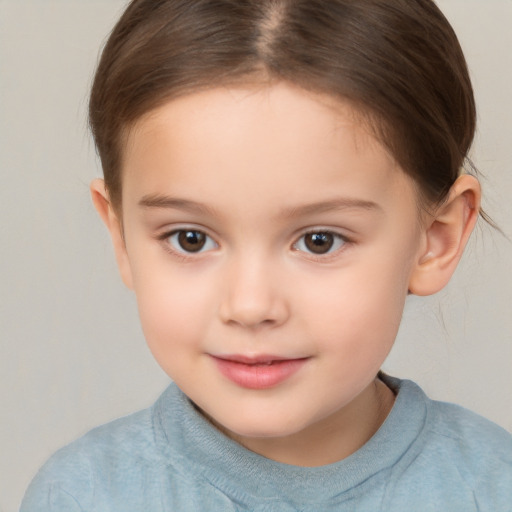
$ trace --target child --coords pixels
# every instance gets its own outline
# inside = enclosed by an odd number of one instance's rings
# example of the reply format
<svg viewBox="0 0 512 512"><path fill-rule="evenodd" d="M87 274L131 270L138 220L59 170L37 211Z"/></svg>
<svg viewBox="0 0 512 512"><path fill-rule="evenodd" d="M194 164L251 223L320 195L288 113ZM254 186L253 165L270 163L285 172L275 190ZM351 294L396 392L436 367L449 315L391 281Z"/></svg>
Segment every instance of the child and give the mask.
<svg viewBox="0 0 512 512"><path fill-rule="evenodd" d="M157 361L174 381L152 408L96 429L53 456L30 485L21 511L321 511L512 511L512 438L507 432L458 406L430 401L414 383L383 375L379 370L394 342L407 294L428 295L443 289L454 271L480 211L480 187L475 177L460 173L475 131L475 105L464 58L452 29L432 0L133 0L117 24L103 52L91 94L89 118L106 178L91 183L93 202L110 232L123 282L136 293L144 334Z"/></svg>

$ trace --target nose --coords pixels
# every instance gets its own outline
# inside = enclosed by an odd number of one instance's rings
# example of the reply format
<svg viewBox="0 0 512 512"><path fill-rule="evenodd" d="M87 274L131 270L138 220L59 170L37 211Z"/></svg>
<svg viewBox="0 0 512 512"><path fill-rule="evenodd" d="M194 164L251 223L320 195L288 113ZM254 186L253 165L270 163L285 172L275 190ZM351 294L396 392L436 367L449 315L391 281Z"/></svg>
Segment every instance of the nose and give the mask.
<svg viewBox="0 0 512 512"><path fill-rule="evenodd" d="M232 261L226 271L220 308L220 317L223 323L234 325L250 329L256 329L264 327L274 327L285 323L289 316L289 306L286 296L286 290L281 279L282 273L264 258L257 258L253 255L241 261Z"/></svg>

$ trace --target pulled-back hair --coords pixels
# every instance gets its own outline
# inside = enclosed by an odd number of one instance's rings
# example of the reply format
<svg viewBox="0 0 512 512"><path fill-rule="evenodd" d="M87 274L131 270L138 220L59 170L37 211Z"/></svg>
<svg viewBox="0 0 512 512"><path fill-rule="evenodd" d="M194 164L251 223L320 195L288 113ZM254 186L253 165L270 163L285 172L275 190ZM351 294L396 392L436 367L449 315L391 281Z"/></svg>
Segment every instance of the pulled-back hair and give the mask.
<svg viewBox="0 0 512 512"><path fill-rule="evenodd" d="M453 29L432 0L133 0L113 30L102 53L91 92L89 111L91 128L102 163L107 188L113 205L121 207L122 155L126 133L144 114L181 95L210 87L235 84L259 78L287 81L306 89L350 101L370 123L376 136L388 149L405 172L415 179L423 200L435 203L441 202L460 173L474 136L476 115L472 88L464 56Z"/></svg>

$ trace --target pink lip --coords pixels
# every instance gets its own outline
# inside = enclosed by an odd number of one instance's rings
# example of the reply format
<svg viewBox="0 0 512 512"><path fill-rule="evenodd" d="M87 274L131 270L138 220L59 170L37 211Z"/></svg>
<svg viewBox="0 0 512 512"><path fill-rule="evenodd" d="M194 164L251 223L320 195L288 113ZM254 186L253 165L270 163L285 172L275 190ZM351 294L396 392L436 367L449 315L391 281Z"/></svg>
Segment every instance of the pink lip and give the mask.
<svg viewBox="0 0 512 512"><path fill-rule="evenodd" d="M254 357L250 357L239 355L228 355L226 356L211 356L222 374L227 378L239 386L250 389L267 389L278 385L290 377L295 373L304 365L308 358L287 359L282 357L269 355L261 355Z"/></svg>

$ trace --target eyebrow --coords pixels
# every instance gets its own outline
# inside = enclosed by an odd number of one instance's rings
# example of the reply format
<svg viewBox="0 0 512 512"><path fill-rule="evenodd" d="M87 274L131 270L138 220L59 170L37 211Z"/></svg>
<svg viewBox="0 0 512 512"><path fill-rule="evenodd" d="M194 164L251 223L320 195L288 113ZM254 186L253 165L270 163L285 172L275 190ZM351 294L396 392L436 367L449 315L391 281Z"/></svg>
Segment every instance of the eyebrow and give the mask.
<svg viewBox="0 0 512 512"><path fill-rule="evenodd" d="M158 195L146 195L137 203L142 207L146 209L154 208L159 209L174 209L186 211L193 213L207 215L215 215L215 211L211 208L200 203L190 200L168 196Z"/></svg>
<svg viewBox="0 0 512 512"><path fill-rule="evenodd" d="M292 207L285 208L279 213L286 218L302 217L304 216L338 210L361 210L382 213L382 207L375 202L354 198L339 197L328 200ZM163 195L156 194L154 195L147 195L142 198L138 204L145 209L175 209L197 214L213 216L218 216L217 212L212 208L201 203L186 199Z"/></svg>
<svg viewBox="0 0 512 512"><path fill-rule="evenodd" d="M357 210L372 211L382 213L382 209L381 206L374 202L355 198L350 198L340 197L325 201L321 201L309 204L284 209L282 213L286 217L298 217L338 210Z"/></svg>

